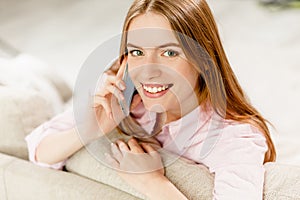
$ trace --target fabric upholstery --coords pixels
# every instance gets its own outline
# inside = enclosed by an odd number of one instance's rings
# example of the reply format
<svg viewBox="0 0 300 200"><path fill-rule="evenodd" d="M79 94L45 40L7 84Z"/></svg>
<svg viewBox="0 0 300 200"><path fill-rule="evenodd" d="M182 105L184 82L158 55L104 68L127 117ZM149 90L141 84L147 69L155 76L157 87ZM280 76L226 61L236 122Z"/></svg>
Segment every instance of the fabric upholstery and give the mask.
<svg viewBox="0 0 300 200"><path fill-rule="evenodd" d="M67 162L66 168L68 172L53 170L39 167L27 161L18 158L27 159L28 155L24 137L36 127L53 116L64 108L64 104L71 96L71 90L63 80L40 62L27 55L22 55L12 60L0 60L0 153L0 189L0 199L7 199L12 200L25 199L79 199L83 200L98 199L108 200L113 199L141 199L145 197L127 185L114 170L104 163L104 152L110 152L109 141L114 141L118 138L129 138L119 134L115 131L108 135L108 140L98 140L77 152ZM163 154L163 163L171 163L166 166L165 171L166 176L190 199L211 199L212 195L214 178L204 166L185 159L176 159L168 154ZM291 200L300 199L300 167L272 163L268 163L264 165L266 170L265 177L264 200Z"/></svg>
<svg viewBox="0 0 300 200"><path fill-rule="evenodd" d="M143 198L143 195L141 195L119 178L115 170L110 168L104 161L104 158L101 153L98 154L94 152L107 152L109 148L104 140L100 140L91 144L84 149L81 150L72 156L67 162L66 169L72 172L99 182L104 183L113 187L129 193L139 198ZM214 176L210 173L206 167L185 159L177 159L177 160L165 168L165 174L178 189L182 192L190 199L205 200L212 199L213 185ZM300 167L294 166L284 165L276 163L266 163L265 166L266 171L265 175L264 196L264 200L291 200L300 199ZM123 137L115 131L108 136L110 141L113 141L117 138ZM164 155L163 159L165 163L168 158ZM126 136L124 140L128 139Z"/></svg>
<svg viewBox="0 0 300 200"><path fill-rule="evenodd" d="M0 193L0 199L19 200L19 199L28 200L35 199L52 200L56 199L85 200L99 200L97 199L109 200L119 198L117 199L133 200L138 199L126 193L108 186L74 174L40 167L21 159L14 158L11 160L12 157L0 154L0 160L5 160L7 161L6 165L0 165L0 169L2 172L0 176L0 191L4 186L5 193ZM1 183L5 182L5 184Z"/></svg>
<svg viewBox="0 0 300 200"><path fill-rule="evenodd" d="M38 92L33 90L27 89L21 89L6 87L0 87L0 152L15 156L20 158L27 159L28 157L27 145L24 139L26 135L39 125L45 121L51 118L53 114L53 110L49 104L42 95Z"/></svg>
<svg viewBox="0 0 300 200"><path fill-rule="evenodd" d="M300 167L296 166L287 165L274 163L266 163L265 166L266 172L265 176L265 180L264 197L269 200L276 199L281 200L300 199Z"/></svg>
<svg viewBox="0 0 300 200"><path fill-rule="evenodd" d="M67 162L66 166L67 170L89 178L99 182L104 183L113 187L118 188L135 196L143 199L145 197L136 191L125 183L118 175L115 170L109 167L105 162L104 153L109 151L109 143L104 138L89 145L72 156ZM173 183L176 186L190 199L195 199L206 200L212 198L212 194L213 176L209 172L207 168L201 165L198 165L191 161L180 159L173 160L174 162L169 161L174 158L169 154L163 154L163 162L168 163L172 163L165 168L165 174ZM128 136L122 136L116 131L114 131L108 135L109 141L114 141L118 138L123 138L127 140ZM103 152L98 154L97 152Z"/></svg>
<svg viewBox="0 0 300 200"><path fill-rule="evenodd" d="M11 59L0 58L0 143L0 152L1 152L21 158L26 159L28 158L27 147L25 140L24 141L25 136L42 123L48 120L56 114L62 112L65 107L65 103L70 99L72 92L70 88L64 80L48 66L44 63L29 55L21 54L18 56Z"/></svg>

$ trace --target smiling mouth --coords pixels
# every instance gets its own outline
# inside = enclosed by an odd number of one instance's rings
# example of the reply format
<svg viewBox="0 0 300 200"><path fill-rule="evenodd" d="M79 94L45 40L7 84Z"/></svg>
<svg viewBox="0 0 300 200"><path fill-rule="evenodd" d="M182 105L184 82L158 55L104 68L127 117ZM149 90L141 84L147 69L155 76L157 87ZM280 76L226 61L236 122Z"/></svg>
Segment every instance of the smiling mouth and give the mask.
<svg viewBox="0 0 300 200"><path fill-rule="evenodd" d="M167 90L173 86L173 84L142 84L143 89L147 92L153 94L155 94L163 92Z"/></svg>

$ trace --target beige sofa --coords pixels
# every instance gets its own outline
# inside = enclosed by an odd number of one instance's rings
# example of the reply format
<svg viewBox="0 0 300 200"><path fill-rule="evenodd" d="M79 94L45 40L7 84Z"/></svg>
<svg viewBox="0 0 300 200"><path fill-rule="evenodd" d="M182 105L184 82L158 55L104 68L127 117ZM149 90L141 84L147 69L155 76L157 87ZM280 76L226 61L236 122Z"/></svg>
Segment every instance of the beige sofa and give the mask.
<svg viewBox="0 0 300 200"><path fill-rule="evenodd" d="M37 166L29 162L26 144L24 138L29 133L37 126L65 109L65 106L71 97L71 90L65 82L46 66L31 57L22 55L10 61L0 60L0 200L37 199L49 200L60 199L78 199L82 200L95 199L144 199L144 197L122 181L115 172L99 161L84 148L71 157L67 162L65 171L58 171ZM205 167L186 160L179 159L165 168L166 176L190 199L212 199L213 177ZM281 165L274 163L266 163L266 167L264 194L264 199L271 200L300 199L300 167ZM117 133L113 132L108 137L121 137ZM91 145L102 146L97 141ZM242 196L235 199L243 199Z"/></svg>

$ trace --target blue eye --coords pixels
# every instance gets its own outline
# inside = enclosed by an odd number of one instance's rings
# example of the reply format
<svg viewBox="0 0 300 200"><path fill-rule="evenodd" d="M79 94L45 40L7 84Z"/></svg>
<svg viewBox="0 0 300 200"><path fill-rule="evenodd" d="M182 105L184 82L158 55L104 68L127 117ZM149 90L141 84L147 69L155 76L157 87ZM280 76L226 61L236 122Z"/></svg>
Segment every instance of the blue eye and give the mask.
<svg viewBox="0 0 300 200"><path fill-rule="evenodd" d="M178 52L171 50L167 50L162 54L165 56L170 57L174 57L178 55Z"/></svg>
<svg viewBox="0 0 300 200"><path fill-rule="evenodd" d="M138 50L134 50L130 51L130 54L133 56L143 56L144 55L142 51Z"/></svg>

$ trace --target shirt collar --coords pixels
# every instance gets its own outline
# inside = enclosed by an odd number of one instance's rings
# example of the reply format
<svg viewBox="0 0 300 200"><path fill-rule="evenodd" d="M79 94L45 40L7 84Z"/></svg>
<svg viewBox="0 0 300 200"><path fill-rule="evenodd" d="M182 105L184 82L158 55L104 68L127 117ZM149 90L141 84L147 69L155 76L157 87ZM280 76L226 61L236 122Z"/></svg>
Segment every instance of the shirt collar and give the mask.
<svg viewBox="0 0 300 200"><path fill-rule="evenodd" d="M157 136L164 136L170 139L167 145L170 145L178 151L181 151L185 149L185 147L189 146L189 140L198 132L209 122L212 117L213 111L212 107L207 105L208 104L204 104L198 106L193 110L184 116L177 120L168 123L163 126L161 133ZM156 119L156 115L151 112L147 111L144 107L142 103L135 109L134 113L137 118L136 119L147 132L151 132L155 123Z"/></svg>
<svg viewBox="0 0 300 200"><path fill-rule="evenodd" d="M212 109L205 109L203 108L205 107L200 105L193 110L192 111L181 118L175 121L173 121L163 126L162 130L162 134L169 134L171 138L172 141L167 146L171 145L173 149L174 148L175 148L180 151L183 151L188 144L188 142L201 128L207 124L212 115Z"/></svg>

